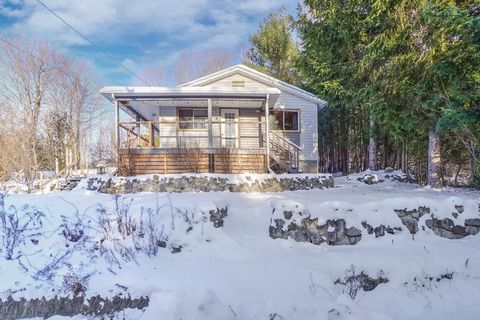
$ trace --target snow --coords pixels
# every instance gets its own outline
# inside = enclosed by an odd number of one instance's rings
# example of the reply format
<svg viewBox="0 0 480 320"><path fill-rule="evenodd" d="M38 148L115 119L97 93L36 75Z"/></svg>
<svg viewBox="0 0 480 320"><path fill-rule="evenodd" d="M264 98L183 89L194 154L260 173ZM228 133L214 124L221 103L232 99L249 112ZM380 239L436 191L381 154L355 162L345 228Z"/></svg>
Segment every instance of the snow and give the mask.
<svg viewBox="0 0 480 320"><path fill-rule="evenodd" d="M393 209L414 209L426 205L437 218L448 217L460 225L468 218L480 218L480 190L450 188L440 191L416 185L390 181L369 185L357 181L355 176L335 178L336 187L331 189L273 193L136 193L117 198L79 188L69 192L58 192L41 195L10 194L6 199L7 206L29 204L44 212L46 216L38 245L28 243L21 247L24 257L18 261L0 260L0 297L4 298L10 294L16 299L67 294L62 287L64 276L70 273L88 276L86 296L114 297L126 287L131 297L150 296L150 306L144 310L125 310L120 317L128 319L282 319L477 319L480 308L480 234L453 241L438 237L428 228L421 230L430 214L419 218L419 232L414 238L402 224ZM92 247L102 234L98 231L99 206L110 212L119 204L130 205L131 214L137 218L149 208L159 213L154 215L156 232L168 237L168 245L182 245L182 251L173 255L168 248L159 248L156 255L139 252L129 261L111 264ZM316 245L268 237L268 230L274 209L276 214L290 209L293 213L292 220L299 220L308 215L319 219L319 224L329 219L345 218L348 227L354 226L362 231L362 240L355 246ZM354 300L345 291L345 287L333 282L363 271L372 277L385 276L390 281L367 292L360 290ZM61 225L69 221L71 226L76 220L90 227L86 231L91 240L82 245L68 243L61 233ZM383 224L404 229L399 233L378 238L367 234L361 224L365 220L374 227ZM66 251L71 252L55 271L51 279L33 277L38 270ZM222 228L214 228L208 217L208 211L228 207L228 214ZM113 233L118 241L105 240L104 247L111 248L116 243L126 247L134 246L133 240ZM464 212L454 219L455 205L464 205ZM52 320L85 319L81 316L70 317L54 316ZM439 276L453 271L453 279L435 280ZM240 176L230 179L244 179Z"/></svg>

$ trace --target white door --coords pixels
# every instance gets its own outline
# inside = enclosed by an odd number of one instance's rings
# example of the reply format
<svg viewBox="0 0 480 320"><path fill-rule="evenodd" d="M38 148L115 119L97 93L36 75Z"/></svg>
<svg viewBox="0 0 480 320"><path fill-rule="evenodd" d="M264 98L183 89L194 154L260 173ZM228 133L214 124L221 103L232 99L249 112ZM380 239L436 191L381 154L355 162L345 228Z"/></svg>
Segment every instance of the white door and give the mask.
<svg viewBox="0 0 480 320"><path fill-rule="evenodd" d="M221 128L222 132L222 146L230 148L238 148L238 131L239 109L221 109L222 124Z"/></svg>

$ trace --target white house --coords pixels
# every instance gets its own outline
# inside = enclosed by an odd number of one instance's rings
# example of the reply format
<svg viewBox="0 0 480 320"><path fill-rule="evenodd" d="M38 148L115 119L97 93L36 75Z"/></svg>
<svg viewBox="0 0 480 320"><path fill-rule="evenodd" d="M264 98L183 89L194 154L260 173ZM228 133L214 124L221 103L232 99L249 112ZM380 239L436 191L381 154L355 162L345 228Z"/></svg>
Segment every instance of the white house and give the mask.
<svg viewBox="0 0 480 320"><path fill-rule="evenodd" d="M155 87L104 87L99 92L114 103L116 112L116 139L121 165L126 174L159 173L208 172L313 172L318 172L318 111L326 105L325 101L308 92L243 65L236 65L173 88ZM121 110L132 119L124 121Z"/></svg>

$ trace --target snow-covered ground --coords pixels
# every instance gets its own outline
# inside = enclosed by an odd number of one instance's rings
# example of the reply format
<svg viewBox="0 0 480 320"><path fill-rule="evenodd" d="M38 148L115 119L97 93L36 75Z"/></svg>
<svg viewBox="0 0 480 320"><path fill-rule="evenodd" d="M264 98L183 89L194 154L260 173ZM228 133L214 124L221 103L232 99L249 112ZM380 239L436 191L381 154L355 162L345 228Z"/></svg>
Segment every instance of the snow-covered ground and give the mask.
<svg viewBox="0 0 480 320"><path fill-rule="evenodd" d="M368 185L351 176L335 178L336 187L331 189L275 193L141 193L123 196L119 198L78 188L73 191L34 195L10 194L5 199L5 208L14 205L20 218L34 207L46 216L37 215L38 229L29 230L24 242L12 250L12 260L4 259L6 251L3 246L0 261L0 297L29 298L74 294L69 279L82 284L86 296L100 295L106 297L128 293L133 297L148 296L151 304L144 310L126 310L118 316L123 319L276 319L479 319L480 308L480 234L454 240L440 238L424 225L427 214L419 220L420 231L413 237L395 214L394 209L415 209L422 206L430 208L430 213L439 218L447 217L462 225L467 218L480 218L480 191L461 189L434 190L416 185L391 181ZM325 242L320 245L270 238L269 229L274 208L277 213L281 210L298 210L322 220L345 218L348 227L354 226L362 231L362 240L356 245L329 246ZM381 276L389 280L370 291L359 290L354 299L348 294L351 288L343 284L348 277L363 272L374 278ZM401 232L376 238L362 227L362 220L374 226L403 227ZM223 227L215 228L210 220L209 211L229 207ZM129 220L121 226L145 230L140 237L136 231L120 230L111 218L119 214ZM55 316L50 319L87 319L84 315L70 318ZM455 206L463 206L464 211L454 218ZM20 209L25 203L33 207ZM138 226L141 217L145 225ZM151 245L163 241L160 247ZM181 253L171 253L180 247ZM153 217L149 224L146 217ZM453 273L450 279L444 276Z"/></svg>

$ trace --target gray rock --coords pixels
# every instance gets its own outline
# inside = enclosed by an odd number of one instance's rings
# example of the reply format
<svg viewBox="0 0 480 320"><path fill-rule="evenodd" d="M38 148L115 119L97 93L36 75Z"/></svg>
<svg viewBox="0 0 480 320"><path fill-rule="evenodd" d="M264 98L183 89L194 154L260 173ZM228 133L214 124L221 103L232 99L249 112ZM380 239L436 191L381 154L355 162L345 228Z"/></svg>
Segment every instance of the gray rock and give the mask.
<svg viewBox="0 0 480 320"><path fill-rule="evenodd" d="M384 170L385 173L391 173L395 171L394 169L390 167L386 167Z"/></svg>
<svg viewBox="0 0 480 320"><path fill-rule="evenodd" d="M447 218L445 218L441 220L441 228L448 231L452 231L453 227L454 227L454 223L451 219Z"/></svg>
<svg viewBox="0 0 480 320"><path fill-rule="evenodd" d="M401 219L402 222L407 228L411 234L416 234L418 231L418 219L416 219L413 217L406 216Z"/></svg>
<svg viewBox="0 0 480 320"><path fill-rule="evenodd" d="M361 230L358 229L354 227L351 227L345 230L345 232L346 236L351 237L357 237L361 236Z"/></svg>
<svg viewBox="0 0 480 320"><path fill-rule="evenodd" d="M282 219L277 219L279 218L275 219L274 220L275 224L275 228L278 229L282 229L285 224L285 221Z"/></svg>
<svg viewBox="0 0 480 320"><path fill-rule="evenodd" d="M350 245L354 245L356 244L361 240L361 236L357 236L353 237L348 237L348 240Z"/></svg>
<svg viewBox="0 0 480 320"><path fill-rule="evenodd" d="M427 227L431 229L433 228L433 219L427 219L425 222Z"/></svg>
<svg viewBox="0 0 480 320"><path fill-rule="evenodd" d="M290 220L293 214L292 211L284 211L283 213L284 217L288 220Z"/></svg>
<svg viewBox="0 0 480 320"><path fill-rule="evenodd" d="M166 248L167 244L166 241L158 240L157 243L158 246L164 248Z"/></svg>
<svg viewBox="0 0 480 320"><path fill-rule="evenodd" d="M361 288L364 291L372 291L380 284L390 282L387 278L380 276L377 278L373 278L369 276L363 272L359 274L348 277L343 280L337 279L333 284L340 284L345 286L345 289L352 299L356 299L355 298L358 292Z"/></svg>
<svg viewBox="0 0 480 320"><path fill-rule="evenodd" d="M359 178L360 180L361 181L368 185L372 185L381 182L376 175L365 174L363 177Z"/></svg>
<svg viewBox="0 0 480 320"><path fill-rule="evenodd" d="M318 225L318 218L313 219L309 216L302 219L299 226L295 222L290 222L285 230L283 230L286 223L285 220L278 218L272 220L269 229L269 236L274 239L280 238L284 239L291 238L299 242L309 242L318 245L326 241L330 245L352 245L358 243L361 239L361 231L354 227L346 228L346 224L344 219L339 219L329 220L323 225ZM327 232L328 228L332 231Z"/></svg>
<svg viewBox="0 0 480 320"><path fill-rule="evenodd" d="M427 207L422 206L417 209L410 210L404 209L394 209L394 210L397 214L401 220L403 224L407 227L411 234L416 234L418 231L418 222L420 218L421 217L426 214L430 214L430 209Z"/></svg>
<svg viewBox="0 0 480 320"><path fill-rule="evenodd" d="M380 225L379 227L374 228L375 237L378 238L376 237L381 237L385 235L385 227L384 225Z"/></svg>
<svg viewBox="0 0 480 320"><path fill-rule="evenodd" d="M472 226L469 225L465 227L465 231L470 235L475 235L479 233L480 229L480 227Z"/></svg>
<svg viewBox="0 0 480 320"><path fill-rule="evenodd" d="M327 238L326 236L327 241L330 245L334 245L337 240L337 236L336 231L330 231L332 232L327 232Z"/></svg>
<svg viewBox="0 0 480 320"><path fill-rule="evenodd" d="M153 175L152 178L127 179L123 178L110 179L105 181L100 178L92 178L87 181L87 189L92 190L97 189L101 193L116 194L133 193L146 191L151 192L200 192L219 191L242 192L277 192L299 190L321 189L334 187L334 181L332 175L326 175L293 177L283 178L269 177L262 180L258 180L250 176L245 176L248 182L236 183L230 183L226 178L221 175L212 177L192 176L185 175L181 177L174 177L167 175Z"/></svg>
<svg viewBox="0 0 480 320"><path fill-rule="evenodd" d="M474 219L465 219L465 226L469 226L480 227L480 219L476 218L472 218Z"/></svg>
<svg viewBox="0 0 480 320"><path fill-rule="evenodd" d="M458 235L464 237L470 234L466 232L466 228L462 226L458 225L456 225L452 228L452 232L454 235Z"/></svg>
<svg viewBox="0 0 480 320"><path fill-rule="evenodd" d="M316 235L311 235L310 238L310 242L316 245L320 245L322 243L326 241L322 236Z"/></svg>
<svg viewBox="0 0 480 320"><path fill-rule="evenodd" d="M129 308L134 309L143 309L149 305L149 297L141 297L137 299L117 295L112 298L103 298L99 296L94 296L87 299L82 296L78 296L73 298L56 296L48 300L44 298L28 300L24 298L15 301L10 295L6 300L0 300L0 319L11 320L25 318L49 318L55 316L63 316L72 317L78 315L86 316L87 315L98 317L110 316L117 312L119 312Z"/></svg>
<svg viewBox="0 0 480 320"><path fill-rule="evenodd" d="M180 253L182 249L182 246L177 244L173 244L170 246L170 250L172 254Z"/></svg>
<svg viewBox="0 0 480 320"><path fill-rule="evenodd" d="M460 239L470 234L465 227L457 225L452 225L454 222L447 218L441 220L435 219L437 218L432 217L432 219L426 219L426 226L432 230L435 234L441 237L449 239Z"/></svg>
<svg viewBox="0 0 480 320"><path fill-rule="evenodd" d="M464 206L462 205L455 205L455 208L458 212L460 214L464 212Z"/></svg>
<svg viewBox="0 0 480 320"><path fill-rule="evenodd" d="M223 227L225 218L228 214L228 207L224 207L226 208L218 208L215 210L210 210L209 215L210 213L210 221L213 222L215 228L218 228Z"/></svg>

